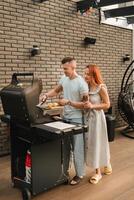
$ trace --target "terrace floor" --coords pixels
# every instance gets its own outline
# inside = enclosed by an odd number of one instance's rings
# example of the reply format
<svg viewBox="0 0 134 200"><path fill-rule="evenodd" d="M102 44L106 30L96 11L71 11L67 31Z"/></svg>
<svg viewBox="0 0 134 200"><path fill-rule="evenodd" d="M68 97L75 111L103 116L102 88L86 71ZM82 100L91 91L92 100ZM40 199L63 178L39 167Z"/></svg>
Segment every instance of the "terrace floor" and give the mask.
<svg viewBox="0 0 134 200"><path fill-rule="evenodd" d="M117 130L115 140L112 142L110 142L111 156L111 161L113 169L113 173L110 175L104 175L101 181L97 185L93 185L88 182L89 177L93 171L92 169L86 169L87 173L84 179L80 184L76 186L64 185L64 184L56 187L50 190L34 196L34 200L91 200L134 200L134 140L128 138L121 135ZM20 190L16 188L12 188L11 184L10 173L10 156L0 157L0 200L21 200L22 198ZM73 174L73 167L70 172L71 177Z"/></svg>

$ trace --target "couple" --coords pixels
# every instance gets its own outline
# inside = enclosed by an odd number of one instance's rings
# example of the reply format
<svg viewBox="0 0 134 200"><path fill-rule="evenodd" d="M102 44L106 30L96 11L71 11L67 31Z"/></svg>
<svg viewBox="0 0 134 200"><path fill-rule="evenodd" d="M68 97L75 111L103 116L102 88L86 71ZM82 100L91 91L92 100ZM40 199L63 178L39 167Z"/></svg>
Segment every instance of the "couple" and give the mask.
<svg viewBox="0 0 134 200"><path fill-rule="evenodd" d="M99 69L96 65L88 65L85 69L85 80L80 76L76 72L76 60L70 57L66 57L61 61L64 73L60 80L58 85L53 89L46 93L40 96L40 101L44 101L48 98L56 96L63 91L63 98L58 101L60 105L64 106L63 116L65 121L69 122L82 123L82 110L86 111L85 112L86 122L88 126L88 131L85 136L86 158L86 162L87 166L92 166L95 170L94 175L90 177L89 182L93 184L97 184L102 177L101 169L103 166L104 174L111 174L112 170L110 162L110 156L108 139L107 134L106 122L104 112L103 110L108 109L110 105L109 97L107 91L106 87L103 83ZM75 185L79 183L82 179L85 174L84 160L84 145L83 134L73 135L73 144L74 162L75 170L76 174L70 182L71 185Z"/></svg>

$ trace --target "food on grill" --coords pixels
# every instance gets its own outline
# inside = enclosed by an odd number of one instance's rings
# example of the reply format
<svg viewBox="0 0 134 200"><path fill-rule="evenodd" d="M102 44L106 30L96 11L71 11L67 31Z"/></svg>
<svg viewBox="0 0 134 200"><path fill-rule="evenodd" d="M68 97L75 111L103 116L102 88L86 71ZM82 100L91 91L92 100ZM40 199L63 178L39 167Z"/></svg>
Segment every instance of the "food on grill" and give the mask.
<svg viewBox="0 0 134 200"><path fill-rule="evenodd" d="M59 106L59 104L57 103L53 103L53 107Z"/></svg>
<svg viewBox="0 0 134 200"><path fill-rule="evenodd" d="M59 105L58 103L48 103L47 108L50 109L56 108L60 106Z"/></svg>

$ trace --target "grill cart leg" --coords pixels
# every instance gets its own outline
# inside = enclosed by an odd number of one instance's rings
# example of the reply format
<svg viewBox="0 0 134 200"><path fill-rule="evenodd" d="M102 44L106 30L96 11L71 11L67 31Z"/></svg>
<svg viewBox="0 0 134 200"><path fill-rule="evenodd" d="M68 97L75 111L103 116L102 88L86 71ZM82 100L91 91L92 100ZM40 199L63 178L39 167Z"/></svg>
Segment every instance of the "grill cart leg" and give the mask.
<svg viewBox="0 0 134 200"><path fill-rule="evenodd" d="M22 191L22 194L23 200L31 200L31 193L28 188L24 188Z"/></svg>

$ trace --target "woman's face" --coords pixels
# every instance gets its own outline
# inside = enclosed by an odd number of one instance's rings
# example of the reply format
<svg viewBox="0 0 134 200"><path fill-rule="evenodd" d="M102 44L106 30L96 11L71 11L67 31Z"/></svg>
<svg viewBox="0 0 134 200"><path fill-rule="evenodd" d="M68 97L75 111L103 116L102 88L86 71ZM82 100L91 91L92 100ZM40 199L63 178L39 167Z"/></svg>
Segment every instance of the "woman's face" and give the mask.
<svg viewBox="0 0 134 200"><path fill-rule="evenodd" d="M93 75L90 73L88 68L86 68L85 71L84 78L85 76L85 81L89 84L91 84L92 78L93 80Z"/></svg>

